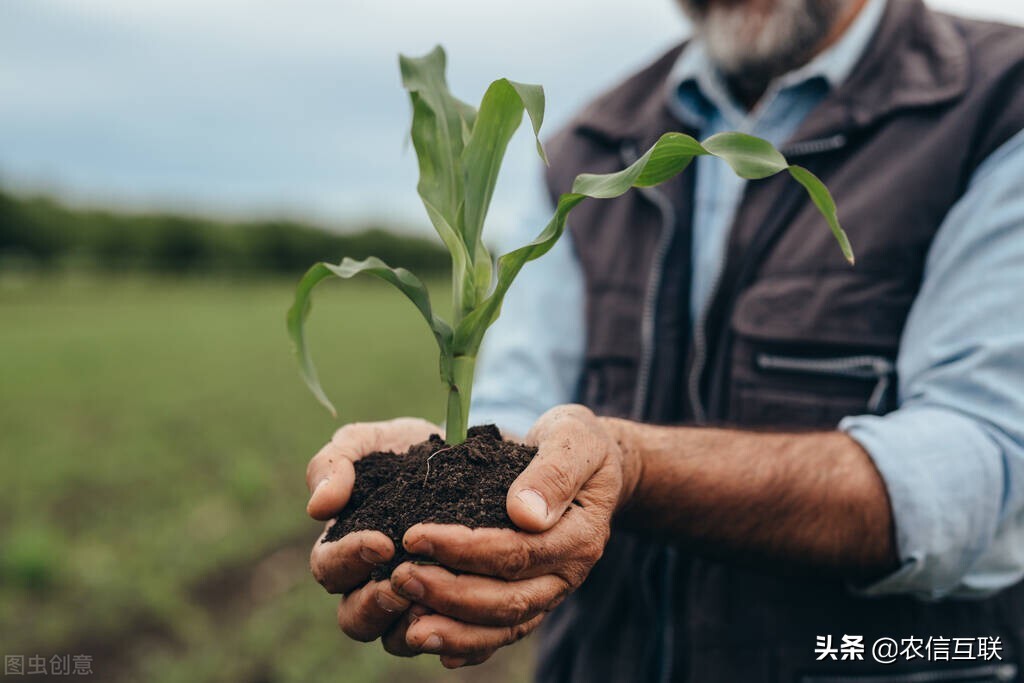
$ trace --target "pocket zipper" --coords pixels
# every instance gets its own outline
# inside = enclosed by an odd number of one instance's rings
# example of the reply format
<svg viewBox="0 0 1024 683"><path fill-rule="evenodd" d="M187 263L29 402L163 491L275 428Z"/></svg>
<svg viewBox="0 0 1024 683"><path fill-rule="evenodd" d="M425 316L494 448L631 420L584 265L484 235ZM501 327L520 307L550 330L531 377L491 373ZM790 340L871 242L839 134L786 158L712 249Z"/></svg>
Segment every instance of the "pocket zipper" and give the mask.
<svg viewBox="0 0 1024 683"><path fill-rule="evenodd" d="M874 355L861 355L837 357L817 358L796 357L765 353L758 353L755 358L757 369L790 372L822 376L870 380L877 380L868 402L867 407L871 413L880 413L896 369L894 362L884 356Z"/></svg>

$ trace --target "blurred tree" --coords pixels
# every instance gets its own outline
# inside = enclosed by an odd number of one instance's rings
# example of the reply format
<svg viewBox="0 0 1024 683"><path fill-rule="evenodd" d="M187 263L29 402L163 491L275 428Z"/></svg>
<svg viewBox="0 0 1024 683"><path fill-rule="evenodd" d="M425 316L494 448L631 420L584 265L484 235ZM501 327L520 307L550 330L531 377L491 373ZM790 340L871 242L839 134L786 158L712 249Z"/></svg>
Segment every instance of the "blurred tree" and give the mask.
<svg viewBox="0 0 1024 683"><path fill-rule="evenodd" d="M147 269L163 273L184 274L192 273L279 274L297 277L316 260L340 261L344 257L363 258L372 254L425 274L440 275L449 271L449 257L437 241L401 234L376 226L349 232L332 232L291 220L267 220L234 223L181 214L132 214L93 209L71 209L48 197L23 197L0 191L0 262L24 261L35 267L93 267L108 271Z"/></svg>

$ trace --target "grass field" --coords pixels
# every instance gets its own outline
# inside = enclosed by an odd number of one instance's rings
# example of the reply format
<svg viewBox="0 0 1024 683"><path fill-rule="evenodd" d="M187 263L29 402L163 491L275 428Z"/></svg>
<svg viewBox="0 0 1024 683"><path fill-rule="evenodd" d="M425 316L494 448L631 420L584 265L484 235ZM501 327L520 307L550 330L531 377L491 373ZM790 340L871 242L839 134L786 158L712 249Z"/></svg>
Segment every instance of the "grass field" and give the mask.
<svg viewBox="0 0 1024 683"><path fill-rule="evenodd" d="M520 645L485 666L451 674L433 658L395 660L378 646L349 642L334 625L336 602L308 577L307 555L320 526L304 517L306 461L339 425L309 395L299 380L282 324L293 286L290 282L229 282L140 278L115 280L78 275L48 280L0 275L0 649L3 654L91 654L97 681L337 682L342 681L524 680L527 675L529 646ZM408 302L375 282L323 287L313 316L312 343L324 383L345 421L413 414L439 420L444 406L431 336Z"/></svg>

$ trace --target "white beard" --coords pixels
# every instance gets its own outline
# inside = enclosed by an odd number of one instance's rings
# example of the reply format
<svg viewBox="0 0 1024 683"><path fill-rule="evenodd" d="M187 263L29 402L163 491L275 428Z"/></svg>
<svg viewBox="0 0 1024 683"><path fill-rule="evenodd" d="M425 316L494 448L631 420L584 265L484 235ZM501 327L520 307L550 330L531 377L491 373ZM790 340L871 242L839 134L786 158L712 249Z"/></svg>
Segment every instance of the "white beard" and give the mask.
<svg viewBox="0 0 1024 683"><path fill-rule="evenodd" d="M800 66L810 59L815 49L828 35L850 0L774 0L774 6L766 12L751 8L743 2L723 3L712 0L709 7L701 7L701 0L677 0L693 23L696 33L704 42L711 58L724 74L747 80L768 82L772 79Z"/></svg>

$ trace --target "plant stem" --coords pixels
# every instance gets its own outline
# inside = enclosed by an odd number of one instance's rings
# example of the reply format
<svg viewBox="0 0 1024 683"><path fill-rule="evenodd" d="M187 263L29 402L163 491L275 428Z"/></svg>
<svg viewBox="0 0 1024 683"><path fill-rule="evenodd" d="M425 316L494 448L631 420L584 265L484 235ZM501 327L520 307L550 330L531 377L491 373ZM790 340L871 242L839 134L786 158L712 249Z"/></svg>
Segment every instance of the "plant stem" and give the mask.
<svg viewBox="0 0 1024 683"><path fill-rule="evenodd" d="M453 360L453 371L454 383L449 388L446 422L446 442L450 445L456 445L463 442L467 436L469 410L475 365L475 357L469 356L456 356Z"/></svg>

